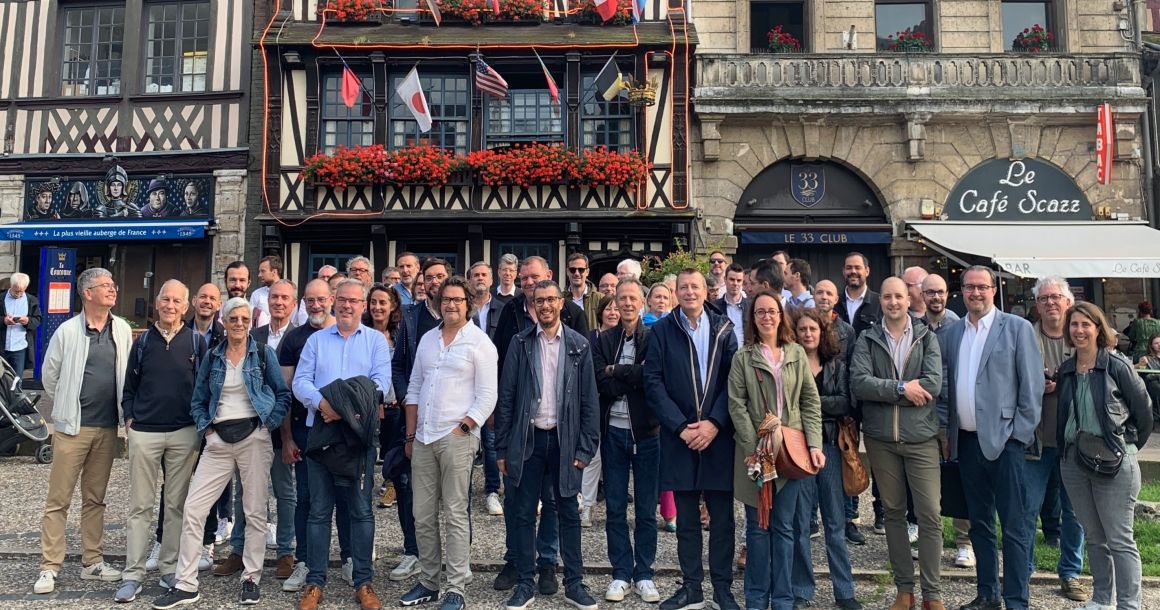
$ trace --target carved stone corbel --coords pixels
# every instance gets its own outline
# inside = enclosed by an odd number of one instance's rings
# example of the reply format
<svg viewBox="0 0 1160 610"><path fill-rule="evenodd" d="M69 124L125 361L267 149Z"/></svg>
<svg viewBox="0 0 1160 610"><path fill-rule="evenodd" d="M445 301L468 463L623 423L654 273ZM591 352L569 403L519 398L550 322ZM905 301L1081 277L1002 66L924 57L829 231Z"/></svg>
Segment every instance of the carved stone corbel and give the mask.
<svg viewBox="0 0 1160 610"><path fill-rule="evenodd" d="M931 113L910 113L905 115L908 146L908 161L913 162L918 162L924 160L925 156L926 124L931 118Z"/></svg>
<svg viewBox="0 0 1160 610"><path fill-rule="evenodd" d="M700 122L703 156L704 161L715 161L719 160L720 154L720 132L719 128L724 116L720 114L698 114L699 122Z"/></svg>

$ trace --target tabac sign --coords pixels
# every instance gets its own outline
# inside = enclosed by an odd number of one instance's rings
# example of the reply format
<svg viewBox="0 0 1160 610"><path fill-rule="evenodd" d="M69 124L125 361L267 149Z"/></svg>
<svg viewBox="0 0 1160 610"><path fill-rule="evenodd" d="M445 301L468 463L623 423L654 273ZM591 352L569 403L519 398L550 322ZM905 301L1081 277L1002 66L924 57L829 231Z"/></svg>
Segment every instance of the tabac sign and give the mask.
<svg viewBox="0 0 1160 610"><path fill-rule="evenodd" d="M1015 160L989 160L970 170L958 183L947 198L943 210L946 219L964 221L1089 221L1093 219L1092 207L1084 194L1070 177L1055 165L1038 159L1028 158Z"/></svg>

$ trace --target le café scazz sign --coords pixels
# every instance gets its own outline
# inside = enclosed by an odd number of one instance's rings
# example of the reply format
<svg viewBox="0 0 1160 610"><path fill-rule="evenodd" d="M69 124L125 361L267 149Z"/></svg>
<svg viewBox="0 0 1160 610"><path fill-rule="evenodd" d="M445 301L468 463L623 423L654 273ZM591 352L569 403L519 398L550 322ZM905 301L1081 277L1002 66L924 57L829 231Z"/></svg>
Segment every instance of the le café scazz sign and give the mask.
<svg viewBox="0 0 1160 610"><path fill-rule="evenodd" d="M969 221L1089 221L1093 219L1093 210L1087 198L1071 178L1057 166L1038 159L1027 158L1014 160L997 159L984 162L969 171L952 190L943 207L943 213L948 220Z"/></svg>

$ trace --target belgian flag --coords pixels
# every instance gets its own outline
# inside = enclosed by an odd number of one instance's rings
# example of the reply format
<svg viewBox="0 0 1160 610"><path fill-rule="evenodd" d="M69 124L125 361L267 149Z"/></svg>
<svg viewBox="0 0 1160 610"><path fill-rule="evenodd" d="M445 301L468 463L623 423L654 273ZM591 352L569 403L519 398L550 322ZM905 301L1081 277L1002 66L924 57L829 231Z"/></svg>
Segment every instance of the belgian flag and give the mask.
<svg viewBox="0 0 1160 610"><path fill-rule="evenodd" d="M623 79L615 62L616 55L615 52L598 74L595 80L595 87L599 95L606 101L612 101L626 88Z"/></svg>

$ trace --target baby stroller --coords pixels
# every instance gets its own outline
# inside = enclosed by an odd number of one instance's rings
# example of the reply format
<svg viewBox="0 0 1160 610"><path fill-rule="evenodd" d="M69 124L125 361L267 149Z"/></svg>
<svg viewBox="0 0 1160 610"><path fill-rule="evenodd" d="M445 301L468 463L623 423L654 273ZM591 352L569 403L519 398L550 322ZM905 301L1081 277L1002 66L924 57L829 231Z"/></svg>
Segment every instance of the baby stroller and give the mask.
<svg viewBox="0 0 1160 610"><path fill-rule="evenodd" d="M40 394L23 391L18 385L18 381L14 370L6 361L0 358L0 456L10 456L15 454L20 443L31 441L37 445L35 456L37 462L43 464L51 463L53 458L53 448L48 442L49 430L44 419L37 410L36 405L40 398Z"/></svg>

